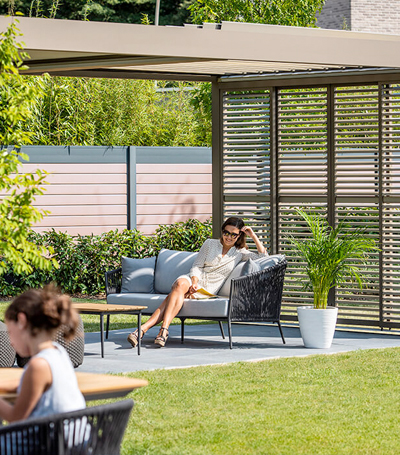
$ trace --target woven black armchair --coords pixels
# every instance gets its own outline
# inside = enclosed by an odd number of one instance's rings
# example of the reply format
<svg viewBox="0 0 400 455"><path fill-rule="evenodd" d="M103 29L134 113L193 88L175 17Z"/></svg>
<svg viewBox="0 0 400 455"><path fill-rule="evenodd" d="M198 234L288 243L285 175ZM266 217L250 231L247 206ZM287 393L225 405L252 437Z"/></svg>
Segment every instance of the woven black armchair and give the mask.
<svg viewBox="0 0 400 455"><path fill-rule="evenodd" d="M227 322L228 326L229 339L230 349L232 345L231 322L266 322L277 323L283 343L285 344L285 341L280 322L280 315L284 280L287 264L286 259L266 269L233 280L232 278Z"/></svg>
<svg viewBox="0 0 400 455"><path fill-rule="evenodd" d="M288 260L284 259L278 263L261 271L237 278L232 279L231 284L227 316L223 318L204 318L193 315L193 319L198 319L217 320L219 323L222 337L225 338L222 322L226 322L228 327L229 345L231 350L233 346L232 339L232 323L238 322L243 323L277 323L283 343L286 344L280 321L281 304L282 298L284 279ZM184 318L181 318L181 338L182 344L184 339Z"/></svg>
<svg viewBox="0 0 400 455"><path fill-rule="evenodd" d="M130 413L134 404L131 399L88 408L82 410L22 421L5 426L0 428L0 455L119 455L121 442L128 422Z"/></svg>

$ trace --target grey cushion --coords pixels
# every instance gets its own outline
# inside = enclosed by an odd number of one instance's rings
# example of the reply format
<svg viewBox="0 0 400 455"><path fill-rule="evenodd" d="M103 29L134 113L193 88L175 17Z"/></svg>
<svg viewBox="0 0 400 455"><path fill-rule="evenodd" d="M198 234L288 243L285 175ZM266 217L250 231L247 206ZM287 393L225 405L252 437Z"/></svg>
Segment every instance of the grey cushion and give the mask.
<svg viewBox="0 0 400 455"><path fill-rule="evenodd" d="M267 268L276 264L285 259L285 257L286 256L277 254L278 255L273 255L261 258L255 260L256 263L260 266L261 270L263 270Z"/></svg>
<svg viewBox="0 0 400 455"><path fill-rule="evenodd" d="M229 297L230 293L231 282L232 278L237 278L241 276L243 267L244 267L245 262L240 262L233 270L224 283L218 292L218 295L222 296L226 296Z"/></svg>
<svg viewBox="0 0 400 455"><path fill-rule="evenodd" d="M202 318L208 318L228 317L228 306L229 298L223 298L211 299L200 300L190 299L185 299L184 304L177 316L179 317L196 318L196 316Z"/></svg>
<svg viewBox="0 0 400 455"><path fill-rule="evenodd" d="M245 276L250 274L253 273L258 272L261 270L261 266L253 260L250 257L247 261L246 260L242 269L241 276Z"/></svg>
<svg viewBox="0 0 400 455"><path fill-rule="evenodd" d="M228 311L228 298L222 298L203 300L185 299L184 304L177 316L180 317L196 317L227 317ZM155 294L148 294L132 293L130 294L111 294L107 296L107 303L111 304L132 305L141 305L149 307L141 313L146 314L152 314L161 304L167 295Z"/></svg>
<svg viewBox="0 0 400 455"><path fill-rule="evenodd" d="M122 257L122 276L121 291L122 293L135 292L142 292L149 293L154 292L154 280L156 257L152 257L140 259Z"/></svg>
<svg viewBox="0 0 400 455"><path fill-rule="evenodd" d="M181 275L188 275L195 259L197 255L197 252L176 251L172 250L162 249L159 254L157 259L154 285L156 293L169 294L173 283Z"/></svg>
<svg viewBox="0 0 400 455"><path fill-rule="evenodd" d="M145 306L149 307L145 310L143 310L143 314L152 314L161 304L167 295L165 294L139 293L122 293L118 294L109 294L107 297L107 303L110 304L130 305Z"/></svg>

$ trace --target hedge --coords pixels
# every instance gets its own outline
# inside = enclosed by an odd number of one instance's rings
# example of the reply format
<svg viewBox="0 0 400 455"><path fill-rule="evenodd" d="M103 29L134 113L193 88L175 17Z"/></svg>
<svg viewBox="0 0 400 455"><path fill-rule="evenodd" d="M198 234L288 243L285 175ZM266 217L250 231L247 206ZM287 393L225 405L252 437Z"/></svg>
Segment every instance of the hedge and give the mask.
<svg viewBox="0 0 400 455"><path fill-rule="evenodd" d="M99 295L105 292L104 272L120 267L122 256L141 258L157 255L162 248L190 251L198 251L206 239L212 236L211 219L203 223L197 220L191 219L185 222L180 222L169 225L160 225L153 236L147 236L136 230L114 230L98 235L73 236L53 230L42 233L31 232L30 240L37 244L53 248L55 256L60 268L53 268L49 271L36 269L30 274L16 274L10 265L7 272L0 277L0 296L14 296L26 289L40 287L53 281L64 292L70 294Z"/></svg>

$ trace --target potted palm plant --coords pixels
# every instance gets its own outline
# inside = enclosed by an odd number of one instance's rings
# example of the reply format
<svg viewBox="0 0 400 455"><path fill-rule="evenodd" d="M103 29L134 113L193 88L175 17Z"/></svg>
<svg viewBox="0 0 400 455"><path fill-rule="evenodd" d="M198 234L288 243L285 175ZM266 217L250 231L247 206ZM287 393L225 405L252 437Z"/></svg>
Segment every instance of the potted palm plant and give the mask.
<svg viewBox="0 0 400 455"><path fill-rule="evenodd" d="M360 265L365 264L368 259L368 253L374 250L378 250L375 240L366 236L365 228L350 228L343 219L334 229L329 225L325 218L318 214L309 214L298 208L297 213L304 219L310 232L303 240L291 236L290 241L301 261L305 263L305 272L309 280L304 284L304 288L313 292L314 300L313 306L297 307L298 317L301 333L305 347L316 348L330 348L335 330L338 311L337 307L327 306L329 290L350 277L362 288L363 282L361 274Z"/></svg>

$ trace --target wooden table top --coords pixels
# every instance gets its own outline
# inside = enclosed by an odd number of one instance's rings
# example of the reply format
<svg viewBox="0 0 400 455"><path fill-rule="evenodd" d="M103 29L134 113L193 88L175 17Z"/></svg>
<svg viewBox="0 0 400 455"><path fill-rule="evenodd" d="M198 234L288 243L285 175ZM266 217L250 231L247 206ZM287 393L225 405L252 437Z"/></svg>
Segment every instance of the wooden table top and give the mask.
<svg viewBox="0 0 400 455"><path fill-rule="evenodd" d="M83 303L73 303L73 307L79 312L84 312L102 313L113 312L118 313L133 312L142 310L147 309L147 306L120 305L113 304Z"/></svg>
<svg viewBox="0 0 400 455"><path fill-rule="evenodd" d="M142 379L130 378L118 376L79 372L75 372L79 387L86 401L93 400L124 397L133 390L137 388L143 387L148 385L148 381ZM17 395L16 390L23 372L23 368L0 368L0 397L13 401Z"/></svg>

